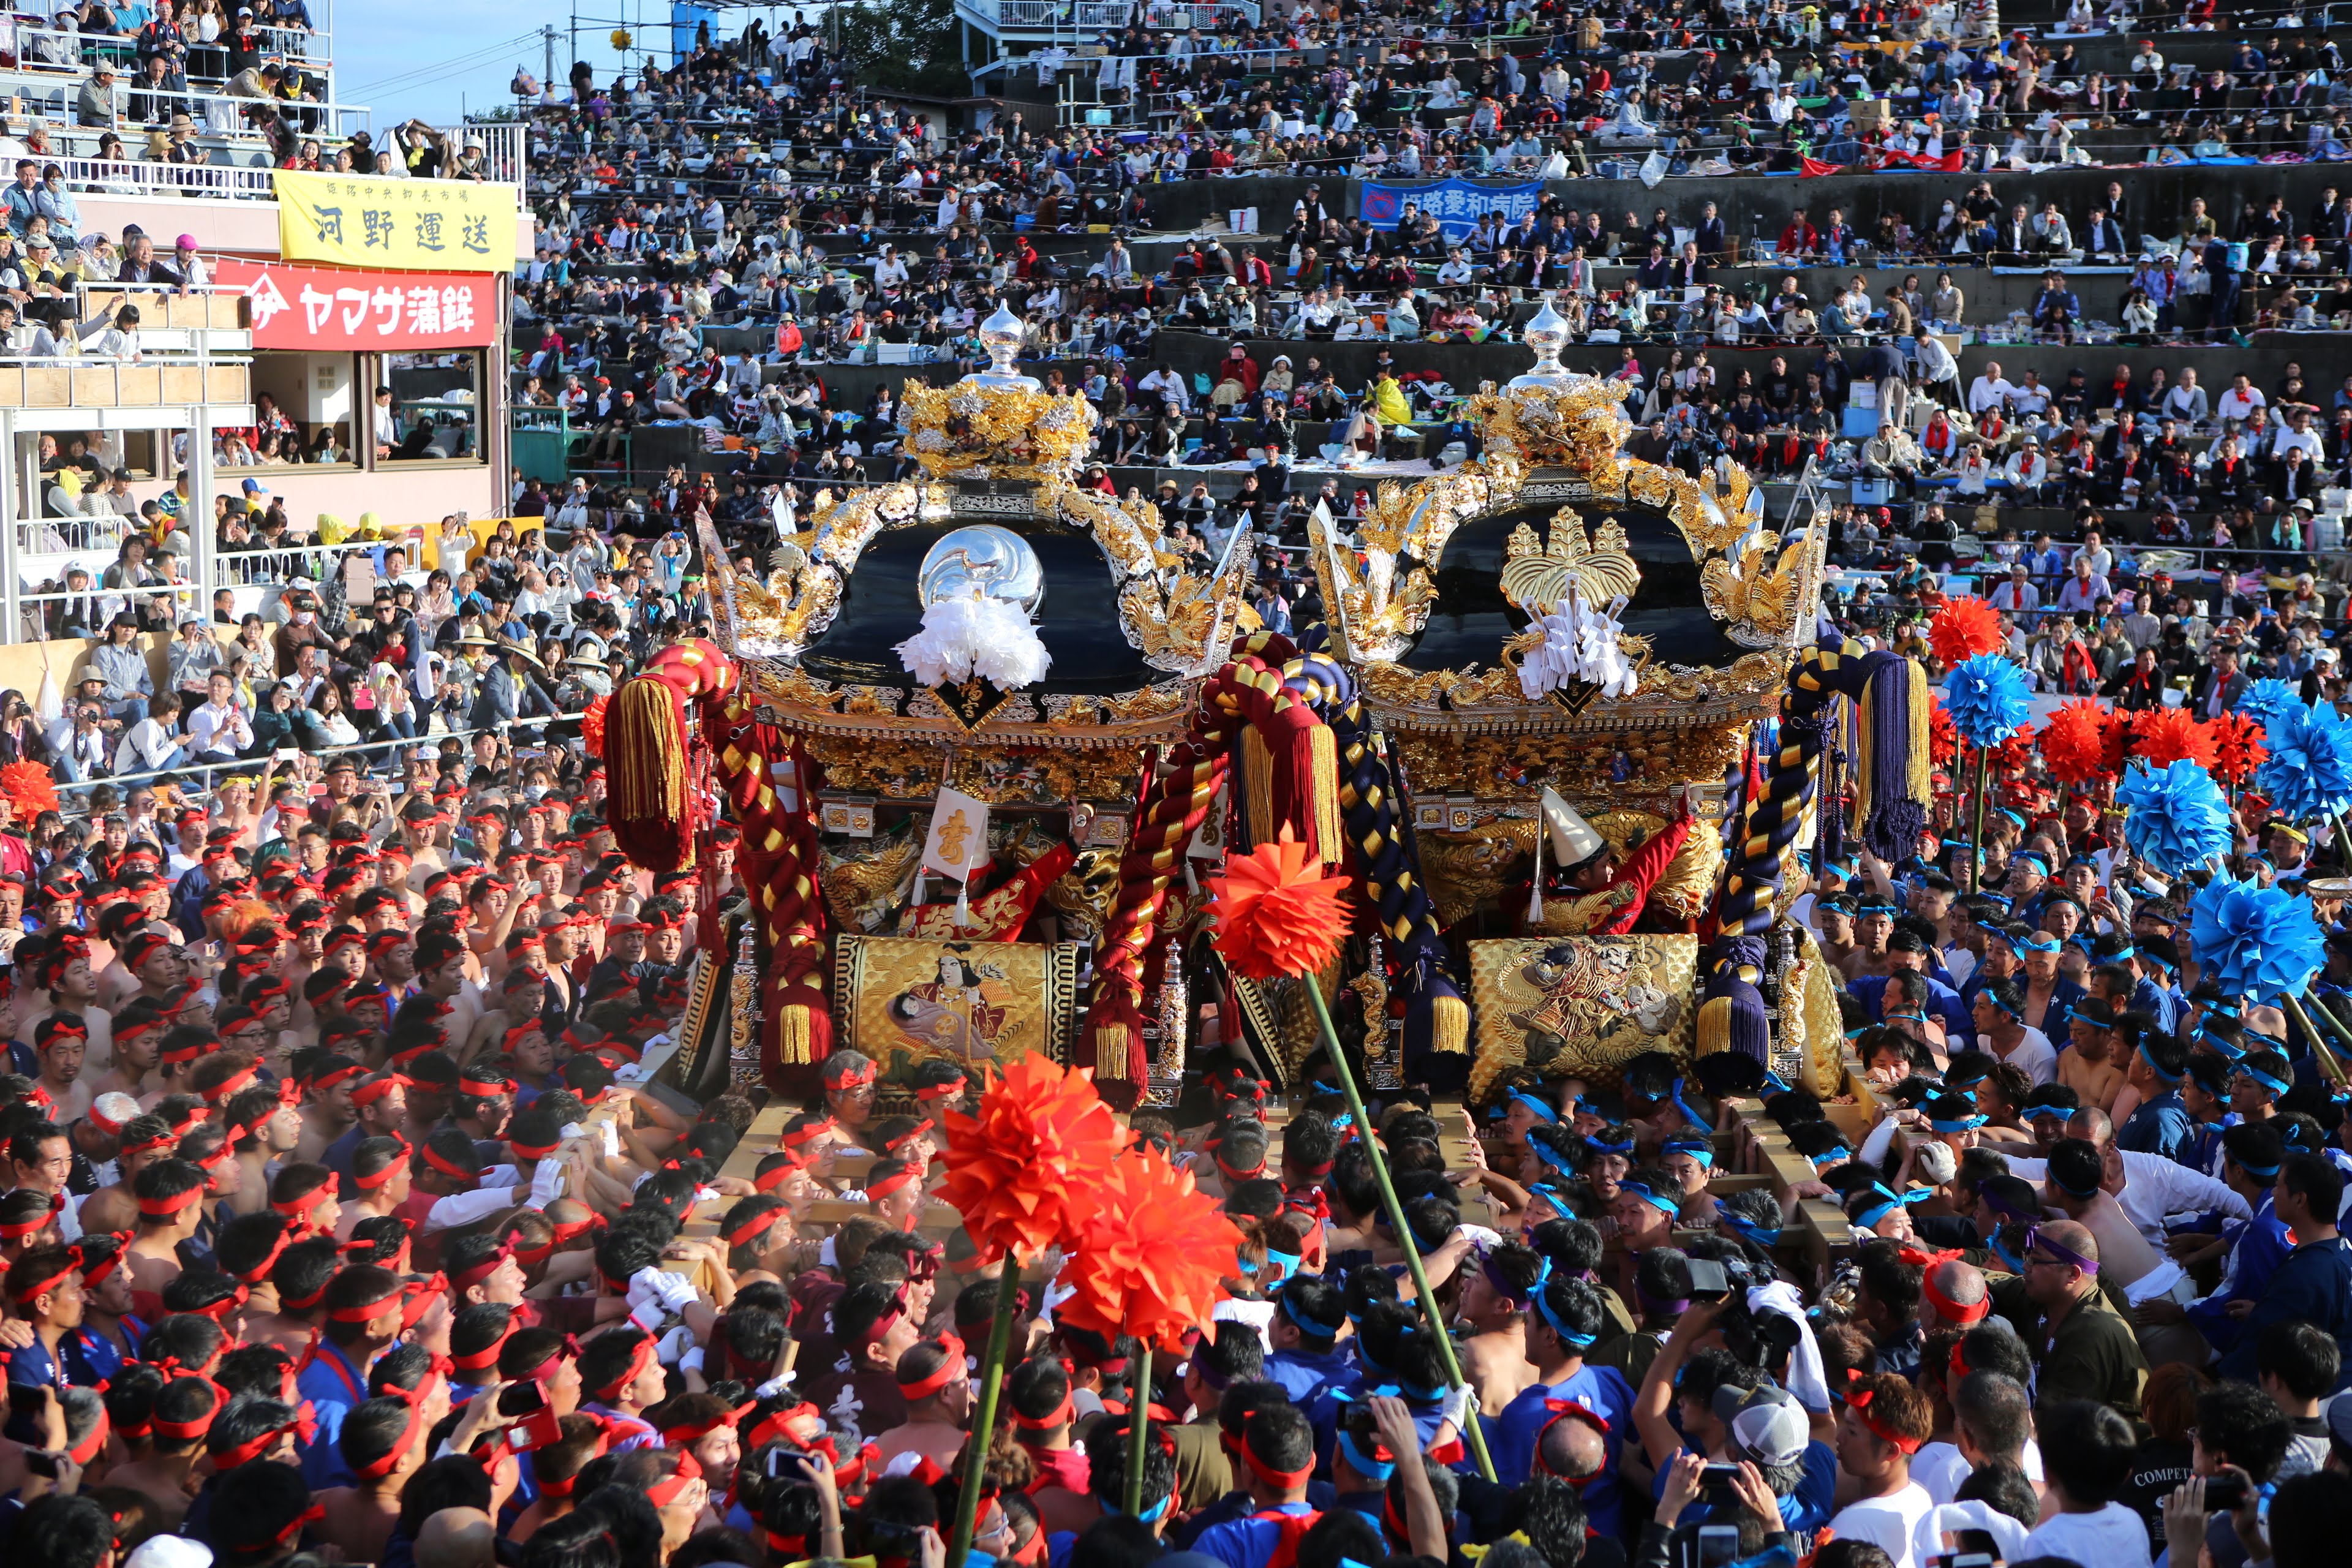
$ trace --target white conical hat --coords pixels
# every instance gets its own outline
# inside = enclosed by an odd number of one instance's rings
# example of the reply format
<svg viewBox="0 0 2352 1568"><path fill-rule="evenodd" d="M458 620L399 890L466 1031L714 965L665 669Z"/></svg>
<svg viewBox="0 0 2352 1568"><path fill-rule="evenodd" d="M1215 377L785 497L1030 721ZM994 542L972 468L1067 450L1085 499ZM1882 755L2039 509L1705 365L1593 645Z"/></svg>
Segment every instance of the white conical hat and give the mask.
<svg viewBox="0 0 2352 1568"><path fill-rule="evenodd" d="M1547 785L1541 797L1541 810L1556 866L1573 868L1606 847L1605 839L1577 810L1563 800L1553 789Z"/></svg>

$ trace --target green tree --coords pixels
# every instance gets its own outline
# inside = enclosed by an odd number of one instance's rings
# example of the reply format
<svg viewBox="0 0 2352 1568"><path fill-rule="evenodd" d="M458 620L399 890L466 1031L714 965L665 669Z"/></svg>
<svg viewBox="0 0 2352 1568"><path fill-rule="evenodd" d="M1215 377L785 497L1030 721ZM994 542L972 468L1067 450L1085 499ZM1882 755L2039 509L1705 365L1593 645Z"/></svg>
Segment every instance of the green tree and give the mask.
<svg viewBox="0 0 2352 1568"><path fill-rule="evenodd" d="M896 0L890 5L853 4L838 7L840 54L860 81L876 88L954 96L967 92L970 83L960 61L959 33L954 0Z"/></svg>

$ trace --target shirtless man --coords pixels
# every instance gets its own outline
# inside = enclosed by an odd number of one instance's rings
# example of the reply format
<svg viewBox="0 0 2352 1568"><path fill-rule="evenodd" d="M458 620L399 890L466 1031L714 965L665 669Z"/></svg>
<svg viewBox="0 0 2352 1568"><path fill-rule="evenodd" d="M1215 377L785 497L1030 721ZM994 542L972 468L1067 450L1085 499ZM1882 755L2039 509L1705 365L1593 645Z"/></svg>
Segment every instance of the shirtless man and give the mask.
<svg viewBox="0 0 2352 1568"><path fill-rule="evenodd" d="M1891 901L1873 895L1864 897L1858 905L1854 925L1856 942L1839 965L1848 984L1867 976L1881 976L1886 973L1887 942L1892 933L1895 910Z"/></svg>
<svg viewBox="0 0 2352 1568"><path fill-rule="evenodd" d="M1481 1410L1493 1421L1534 1380L1535 1369L1528 1361L1525 1315L1539 1285L1542 1260L1526 1247L1507 1245L1491 1250L1465 1274L1455 1321L1473 1331L1463 1343L1465 1376L1478 1394Z"/></svg>
<svg viewBox="0 0 2352 1568"><path fill-rule="evenodd" d="M348 1131L358 1117L349 1095L366 1070L360 1063L336 1057L316 1066L306 1088L306 1095L300 1112L302 1126L295 1158L303 1163L318 1163L328 1146Z"/></svg>
<svg viewBox="0 0 2352 1568"><path fill-rule="evenodd" d="M131 1118L122 1128L114 1163L118 1175L117 1180L83 1198L79 1215L85 1234L98 1235L133 1229L140 1215L134 1189L137 1175L150 1165L169 1158L177 1140L162 1117L148 1112Z"/></svg>
<svg viewBox="0 0 2352 1568"><path fill-rule="evenodd" d="M2120 1017L2105 1003L2087 997L2076 1003L2069 1024L2072 1049L2060 1054L2056 1066L2055 1080L2074 1089L2084 1106L2107 1112L2126 1082L2120 1060Z"/></svg>
<svg viewBox="0 0 2352 1568"><path fill-rule="evenodd" d="M94 1097L92 1085L81 1078L88 1043L88 1026L77 1014L55 1013L36 1028L35 1051L41 1067L37 1085L49 1095L53 1104L49 1119L61 1125L84 1117Z"/></svg>
<svg viewBox="0 0 2352 1568"><path fill-rule="evenodd" d="M1821 898L1813 906L1814 920L1819 935L1818 945L1826 960L1843 973L1846 962L1857 950L1855 936L1855 900L1851 894L1840 893Z"/></svg>
<svg viewBox="0 0 2352 1568"><path fill-rule="evenodd" d="M14 1037L27 1047L37 1044L37 1029L43 1020L60 1012L79 1015L89 1036L83 1067L102 1072L112 1065L112 1040L110 1015L96 1005L96 986L87 943L76 933L68 932L44 942L28 977L21 964L17 974L31 981Z"/></svg>
<svg viewBox="0 0 2352 1568"><path fill-rule="evenodd" d="M143 1166L131 1186L137 1201L135 1236L124 1253L124 1266L129 1272L135 1314L151 1323L163 1316L161 1291L185 1268L177 1250L178 1245L194 1235L205 1217L204 1205L209 1182L205 1173L191 1163L168 1157Z"/></svg>

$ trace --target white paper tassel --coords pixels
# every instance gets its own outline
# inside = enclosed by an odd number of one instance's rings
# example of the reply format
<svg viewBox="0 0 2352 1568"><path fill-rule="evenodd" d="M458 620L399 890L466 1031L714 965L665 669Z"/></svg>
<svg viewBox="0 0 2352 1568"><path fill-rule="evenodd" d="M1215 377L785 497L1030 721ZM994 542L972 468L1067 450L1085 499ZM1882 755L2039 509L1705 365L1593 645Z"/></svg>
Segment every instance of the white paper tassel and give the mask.
<svg viewBox="0 0 2352 1568"><path fill-rule="evenodd" d="M1539 816L1535 844L1535 858L1528 920L1530 924L1539 924L1543 918L1543 901L1541 887L1544 834L1544 826Z"/></svg>
<svg viewBox="0 0 2352 1568"><path fill-rule="evenodd" d="M971 925L971 912L968 900L969 876L960 884L952 918L953 923L959 930Z"/></svg>
<svg viewBox="0 0 2352 1568"><path fill-rule="evenodd" d="M919 868L914 880L909 901L910 907L920 907L927 900L927 879L923 870Z"/></svg>
<svg viewBox="0 0 2352 1568"><path fill-rule="evenodd" d="M1184 873L1190 897L1197 899L1201 891L1192 858L1188 857L1184 862Z"/></svg>
<svg viewBox="0 0 2352 1568"><path fill-rule="evenodd" d="M905 669L923 686L931 687L957 683L977 675L1006 691L1019 689L1045 679L1052 658L1022 611L999 599L946 598L934 601L924 612L921 632L896 647Z"/></svg>

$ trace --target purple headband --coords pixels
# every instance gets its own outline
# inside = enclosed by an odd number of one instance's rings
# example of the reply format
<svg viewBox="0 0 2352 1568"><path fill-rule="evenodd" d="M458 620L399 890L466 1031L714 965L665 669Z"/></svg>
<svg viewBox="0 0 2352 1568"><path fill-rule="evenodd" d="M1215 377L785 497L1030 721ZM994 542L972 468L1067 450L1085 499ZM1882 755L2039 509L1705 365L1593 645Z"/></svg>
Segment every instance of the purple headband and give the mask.
<svg viewBox="0 0 2352 1568"><path fill-rule="evenodd" d="M2099 1266L2096 1262L2052 1239L2039 1225L2028 1231L2023 1250L2030 1252L2037 1247L2055 1256L2058 1260L2076 1268L2088 1274L2096 1275Z"/></svg>

